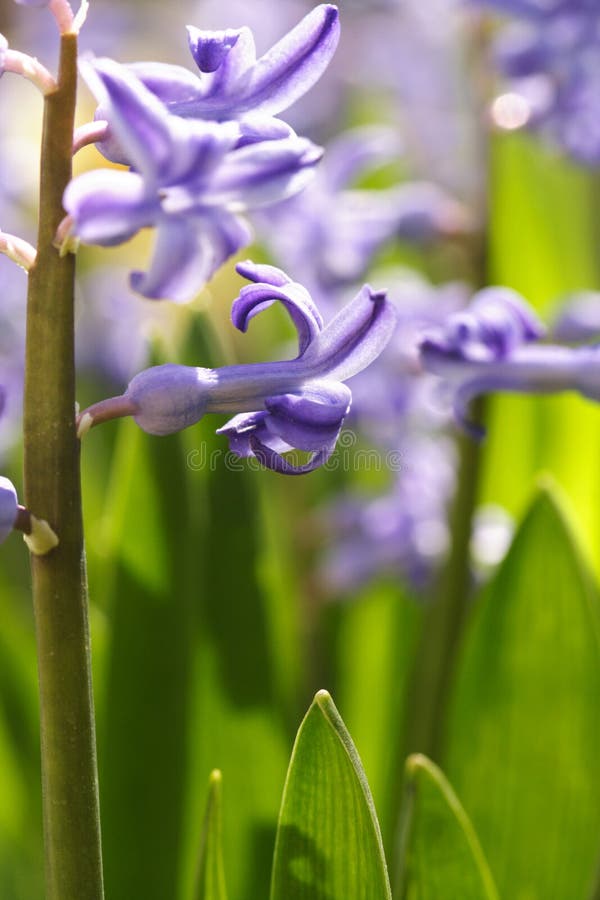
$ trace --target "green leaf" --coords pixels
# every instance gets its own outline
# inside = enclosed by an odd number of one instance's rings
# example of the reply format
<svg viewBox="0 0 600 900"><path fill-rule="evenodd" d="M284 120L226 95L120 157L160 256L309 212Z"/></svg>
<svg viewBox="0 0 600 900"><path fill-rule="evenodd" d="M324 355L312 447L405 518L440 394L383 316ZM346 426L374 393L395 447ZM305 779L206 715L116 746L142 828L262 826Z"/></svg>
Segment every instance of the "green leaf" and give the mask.
<svg viewBox="0 0 600 900"><path fill-rule="evenodd" d="M107 505L106 566L103 578L90 586L107 610L108 628L104 684L99 684L99 765L107 894L116 900L177 898L187 796L187 740L190 704L194 595L187 590L188 543L190 515L185 479L185 457L179 435L157 439L144 434L130 421L119 425L119 435Z"/></svg>
<svg viewBox="0 0 600 900"><path fill-rule="evenodd" d="M536 498L518 533L509 554L488 591L475 608L459 663L450 720L446 770L477 830L501 895L519 900L579 900L586 896L596 865L600 824L600 767L597 760L600 741L600 664L597 599L579 559L570 531L551 493L545 488Z"/></svg>
<svg viewBox="0 0 600 900"><path fill-rule="evenodd" d="M426 757L415 753L407 759L405 770L405 803L403 809L401 887L396 896L416 900L445 900L458 896L463 900L497 900L498 895L486 861L473 828L455 793L440 769Z"/></svg>
<svg viewBox="0 0 600 900"><path fill-rule="evenodd" d="M195 900L226 900L226 892L221 843L221 784L222 778L220 770L213 770L210 777L208 797L201 843L198 876Z"/></svg>
<svg viewBox="0 0 600 900"><path fill-rule="evenodd" d="M391 846L398 810L405 741L404 727L410 695L407 686L414 659L414 649L422 622L422 606L404 592L398 583L383 582L371 586L349 604L337 605L338 619L335 637L336 686L335 692L349 730L361 749L361 757L377 810L385 847Z"/></svg>
<svg viewBox="0 0 600 900"><path fill-rule="evenodd" d="M369 788L355 747L328 693L319 690L299 730L293 751L284 791L276 841L271 894L272 900L392 900L379 827Z"/></svg>

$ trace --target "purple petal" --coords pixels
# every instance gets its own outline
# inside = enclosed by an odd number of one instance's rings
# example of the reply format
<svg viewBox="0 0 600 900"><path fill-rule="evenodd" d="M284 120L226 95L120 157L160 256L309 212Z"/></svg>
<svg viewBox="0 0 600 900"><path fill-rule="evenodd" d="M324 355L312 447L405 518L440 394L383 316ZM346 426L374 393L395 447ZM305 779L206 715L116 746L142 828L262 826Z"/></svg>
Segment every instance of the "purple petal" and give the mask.
<svg viewBox="0 0 600 900"><path fill-rule="evenodd" d="M236 203L241 208L250 209L284 199L301 190L312 179L314 167L324 151L308 140L295 137L247 145L230 153L219 170L211 180L207 192L207 202L217 204Z"/></svg>
<svg viewBox="0 0 600 900"><path fill-rule="evenodd" d="M86 82L101 104L102 117L108 121L113 140L117 141L129 165L133 166L148 178L156 178L161 170L169 165L173 150L173 143L169 127L169 113L153 93L128 69L109 59L97 59L93 64L81 63L80 67Z"/></svg>
<svg viewBox="0 0 600 900"><path fill-rule="evenodd" d="M132 70L108 60L101 60L92 65L83 66L88 82L99 98L105 100L100 111L108 120L110 139L99 146L102 151L107 150L109 158L116 158L132 166L148 179L162 186L166 186L186 180L198 182L209 174L239 139L240 132L238 124L195 121L187 121L170 113L151 91L138 79Z"/></svg>
<svg viewBox="0 0 600 900"><path fill-rule="evenodd" d="M256 64L251 71L250 78L240 105L241 109L275 115L293 104L311 88L321 76L330 62L338 43L340 30L337 8L327 3L315 8L293 29L268 51Z"/></svg>
<svg viewBox="0 0 600 900"><path fill-rule="evenodd" d="M129 239L141 228L152 225L160 210L156 199L148 194L142 177L134 173L112 170L96 170L82 174L69 183L65 191L63 201L65 209L74 218L76 235L85 243L109 246L119 244Z"/></svg>
<svg viewBox="0 0 600 900"><path fill-rule="evenodd" d="M242 458L247 458L254 455L253 451L250 445L250 438L253 433L264 425L264 421L268 414L265 410L255 412L238 414L230 419L225 425L215 431L218 434L223 434L228 437L230 450L236 455Z"/></svg>
<svg viewBox="0 0 600 900"><path fill-rule="evenodd" d="M310 473L325 464L332 454L334 447L328 447L314 454L307 463L297 466L290 462L282 455L259 439L256 433L251 433L249 440L250 446L255 457L267 468L280 474L291 475L301 475Z"/></svg>
<svg viewBox="0 0 600 900"><path fill-rule="evenodd" d="M301 394L288 394L265 399L265 406L270 415L265 421L268 430L293 447L308 451L320 451L334 447L345 417L349 411L352 397L350 389L341 383L325 382L319 383L312 383L304 388Z"/></svg>
<svg viewBox="0 0 600 900"><path fill-rule="evenodd" d="M245 260L236 264L236 272L249 281L280 287L292 281L287 274L277 267L265 264L257 264L249 260Z"/></svg>
<svg viewBox="0 0 600 900"><path fill-rule="evenodd" d="M240 30L230 29L222 31L206 32L192 26L187 26L189 47L193 57L202 73L213 73L221 66L225 58L237 42L240 36Z"/></svg>
<svg viewBox="0 0 600 900"><path fill-rule="evenodd" d="M18 503L17 494L13 484L8 478L0 475L0 544L6 539L13 528L17 514Z"/></svg>
<svg viewBox="0 0 600 900"><path fill-rule="evenodd" d="M155 246L150 267L146 274L138 271L130 273L131 288L149 299L168 299L178 302L187 302L195 296L211 275L212 250L209 242L199 229L182 219L173 218L163 219L157 229Z"/></svg>
<svg viewBox="0 0 600 900"><path fill-rule="evenodd" d="M201 82L196 74L183 67L166 63L152 62L138 62L126 66L162 103L174 105L200 99L204 93Z"/></svg>
<svg viewBox="0 0 600 900"><path fill-rule="evenodd" d="M201 80L203 97L209 100L214 99L214 104L222 103L230 98L230 102L235 103L238 95L242 92L247 81L244 77L256 63L256 56L254 39L251 31L246 27L224 31L203 31L188 25L188 40L191 52L200 69L204 74ZM185 115L185 109L181 108L180 114Z"/></svg>
<svg viewBox="0 0 600 900"><path fill-rule="evenodd" d="M374 291L369 285L365 285L350 304L340 311L337 315L313 341L302 357L302 362L310 369L314 368L336 381L344 381L366 368L379 355L390 339L396 326L397 316L396 310L384 291Z"/></svg>
<svg viewBox="0 0 600 900"><path fill-rule="evenodd" d="M278 289L272 283L249 285L242 289L238 298L234 302L231 313L233 325L242 332L246 332L249 322L254 316L270 307L274 302L279 301L284 305L297 329L299 344L299 354L303 353L315 336L322 330L323 324L321 316L310 295L302 285L290 281ZM274 273L280 273L285 277L281 270L274 269ZM260 269L270 269L273 267L261 266Z"/></svg>

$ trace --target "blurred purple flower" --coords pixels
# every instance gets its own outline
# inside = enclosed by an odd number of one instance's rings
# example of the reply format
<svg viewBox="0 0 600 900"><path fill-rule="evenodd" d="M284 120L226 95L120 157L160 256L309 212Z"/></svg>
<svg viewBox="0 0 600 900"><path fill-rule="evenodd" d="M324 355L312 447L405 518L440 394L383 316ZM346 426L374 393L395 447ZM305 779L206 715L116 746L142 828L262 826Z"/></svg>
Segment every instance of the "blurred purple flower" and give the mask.
<svg viewBox="0 0 600 900"><path fill-rule="evenodd" d="M322 151L309 141L293 136L234 149L240 133L237 124L189 121L170 115L162 103L126 68L110 60L101 60L86 69L87 77L95 93L110 105L112 127L133 167L133 171L98 170L85 173L72 181L64 194L64 206L72 218L74 234L84 242L108 246L125 242L143 227L157 227L156 247L148 273L132 272L131 287L152 300L163 297L179 301L191 299L226 259L250 241L249 229L237 212L276 201L304 187Z"/></svg>
<svg viewBox="0 0 600 900"><path fill-rule="evenodd" d="M586 165L598 165L600 160L600 10L597 4L581 0L476 0L516 19L500 31L494 48L499 69L508 80L510 94L497 100L492 109L499 126L510 127L525 125L547 136L576 160ZM513 94L521 103L517 118L513 119L509 111L515 106ZM504 113L504 105L509 110L508 119Z"/></svg>
<svg viewBox="0 0 600 900"><path fill-rule="evenodd" d="M285 474L304 474L323 464L333 452L340 429L351 403L351 391L342 383L369 365L379 354L391 336L395 320L395 311L383 292L375 292L366 285L348 306L324 328L320 314L308 292L275 267L246 262L238 265L238 271L254 283L243 288L232 308L232 322L240 330L245 332L252 318L278 301L286 308L298 332L299 354L294 360L224 367L215 370L172 365L158 366L142 372L133 379L124 395L94 404L80 418L80 432L101 421L129 414L147 432L160 435L178 431L198 421L207 413L239 413L217 432L227 434L232 452L241 457L255 456L267 467ZM313 453L308 463L296 465L281 455L292 448Z"/></svg>
<svg viewBox="0 0 600 900"><path fill-rule="evenodd" d="M562 343L579 343L600 340L600 292L592 291L581 291L563 298L551 329L552 339Z"/></svg>
<svg viewBox="0 0 600 900"><path fill-rule="evenodd" d="M333 505L326 515L327 525L334 530L335 538L323 560L319 576L331 593L350 593L377 576L405 577L417 590L425 588L445 555L450 543L448 507L454 492L456 477L455 449L448 437L438 435L413 435L402 444L399 454L401 466L388 493L374 497L346 496Z"/></svg>
<svg viewBox="0 0 600 900"><path fill-rule="evenodd" d="M388 128L365 127L348 131L332 141L314 179L303 192L270 208L267 214L254 216L266 242L289 271L303 273L303 278L323 302L331 302L332 294L363 279L377 252L394 239L420 243L462 232L470 226L465 208L433 183L412 182L381 189L359 189L352 187L354 183L384 165L397 162L401 149L397 136Z"/></svg>
<svg viewBox="0 0 600 900"><path fill-rule="evenodd" d="M518 295L505 288L489 288L476 294L473 304L467 312L450 317L444 328L424 339L421 344L421 359L425 368L443 379L452 389L454 413L459 423L475 436L481 436L481 430L469 421L468 409L470 401L476 396L487 392L549 393L575 391L593 400L600 401L600 346L571 348L554 345L539 345L535 343L544 333L532 311Z"/></svg>

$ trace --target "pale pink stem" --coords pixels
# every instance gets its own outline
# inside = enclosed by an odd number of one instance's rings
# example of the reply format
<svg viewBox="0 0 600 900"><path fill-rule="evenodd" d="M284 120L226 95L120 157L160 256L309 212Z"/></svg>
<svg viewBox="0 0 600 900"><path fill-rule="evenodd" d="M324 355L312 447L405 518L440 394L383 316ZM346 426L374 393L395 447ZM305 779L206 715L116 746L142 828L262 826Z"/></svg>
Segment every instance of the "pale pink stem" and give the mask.
<svg viewBox="0 0 600 900"><path fill-rule="evenodd" d="M95 143L104 139L108 128L108 123L104 120L99 120L88 123L77 128L74 133L73 150L73 156L84 147Z"/></svg>
<svg viewBox="0 0 600 900"><path fill-rule="evenodd" d="M11 234L0 232L0 253L4 254L18 265L27 271L33 266L36 256L36 251L33 246L23 239Z"/></svg>
<svg viewBox="0 0 600 900"><path fill-rule="evenodd" d="M3 71L20 75L26 78L34 84L41 92L45 96L56 90L57 86L55 79L52 75L37 59L19 51L8 49L5 54L3 67Z"/></svg>

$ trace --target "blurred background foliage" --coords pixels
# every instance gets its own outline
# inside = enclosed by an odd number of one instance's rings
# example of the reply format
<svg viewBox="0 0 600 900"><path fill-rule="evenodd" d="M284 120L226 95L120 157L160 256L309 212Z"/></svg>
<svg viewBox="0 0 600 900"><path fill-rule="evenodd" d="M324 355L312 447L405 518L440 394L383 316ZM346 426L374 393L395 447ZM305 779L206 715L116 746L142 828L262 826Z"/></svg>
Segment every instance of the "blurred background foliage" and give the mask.
<svg viewBox="0 0 600 900"><path fill-rule="evenodd" d="M230 460L210 420L170 438L149 438L131 422L111 423L88 436L82 453L107 897L111 900L221 900L226 895L236 900L268 897L278 817L294 736L306 710L288 777L273 869L272 900L347 900L391 897L384 854L396 898L504 898L512 900L584 900L592 895L600 838L600 678L597 577L600 572L600 419L596 405L570 396L539 398L501 396L487 403L488 436L466 474L474 501L464 512L469 529L480 507L504 509L517 534L503 562L503 545L474 575L465 549L457 626L442 633L449 660L442 687L423 674L423 659L444 591L443 573L419 585L399 568L374 564L369 578L336 590L322 578L323 551L334 540L334 525L324 512L335 498L359 489L375 496L391 481L387 472L353 465L289 480ZM459 241L423 246L392 239L373 260L369 278L378 287L387 267L409 266L438 283L505 284L521 292L548 322L561 296L599 287L597 240L598 175L570 162L529 134L490 132L482 101L494 80L477 12L446 1L366 3L341 2L342 42L335 65L297 112L297 128L325 144L350 125L385 122L403 142L402 179L427 178L449 190L471 211L486 247L483 260ZM126 313L123 265L147 251L145 238L117 250L81 253L82 328L90 330L79 390L81 404L106 395L152 358L207 366L265 358L292 337L288 322L274 311L241 339L228 325L229 308L242 283L229 264L190 307ZM43 896L35 651L25 549L15 537L2 551L0 577L0 898L31 900ZM252 24L264 49L312 5L288 0L252 2L118 3L93 0L83 44L123 61L150 57L188 65L183 27ZM33 228L38 110L27 89L6 79L1 83L3 211L14 212L25 234ZM5 3L1 27L17 45L51 62L53 49L48 19ZM125 365L119 370L88 347L118 339ZM434 708L438 739L422 747L413 737ZM18 483L18 454L9 435L3 443L6 467ZM115 325L99 307L115 289L120 296ZM380 191L399 176L384 170L365 185ZM109 268L117 282L98 291L90 279ZM280 260L265 240L245 255ZM86 150L76 164L82 169L100 164L96 151ZM93 112L89 95L82 90L82 122ZM136 328L153 336L139 350ZM366 433L343 459L370 443Z"/></svg>

